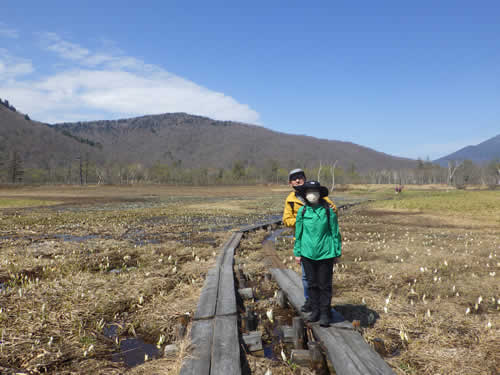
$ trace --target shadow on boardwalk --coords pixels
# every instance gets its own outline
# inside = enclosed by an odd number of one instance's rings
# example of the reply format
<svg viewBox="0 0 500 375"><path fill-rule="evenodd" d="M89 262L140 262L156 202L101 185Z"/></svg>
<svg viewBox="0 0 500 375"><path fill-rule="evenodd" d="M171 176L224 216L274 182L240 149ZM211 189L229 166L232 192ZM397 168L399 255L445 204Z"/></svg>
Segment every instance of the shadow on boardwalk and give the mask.
<svg viewBox="0 0 500 375"><path fill-rule="evenodd" d="M335 320L344 318L343 319L351 322L355 321L359 321L361 327L368 327L373 325L379 318L379 314L375 311L366 307L365 305L344 304L340 305L335 305L334 310L339 314L334 314L333 319Z"/></svg>

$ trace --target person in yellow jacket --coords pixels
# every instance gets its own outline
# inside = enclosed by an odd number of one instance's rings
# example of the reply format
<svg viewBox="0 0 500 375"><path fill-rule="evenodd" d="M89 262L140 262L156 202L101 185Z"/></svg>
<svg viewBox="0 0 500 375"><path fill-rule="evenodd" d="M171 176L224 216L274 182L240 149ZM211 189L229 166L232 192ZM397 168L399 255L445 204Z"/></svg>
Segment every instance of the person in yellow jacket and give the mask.
<svg viewBox="0 0 500 375"><path fill-rule="evenodd" d="M285 201L285 204L282 221L285 226L295 229L297 213L300 208L305 205L305 200L301 195L297 193L296 188L303 185L306 181L306 177L305 172L301 169L294 169L289 172L289 184L294 190L290 192ZM303 266L301 263L302 271L302 280L304 292L305 302L301 309L304 312L311 312L311 308L308 293L308 286L305 271ZM333 201L326 197L324 198L337 215L337 209Z"/></svg>

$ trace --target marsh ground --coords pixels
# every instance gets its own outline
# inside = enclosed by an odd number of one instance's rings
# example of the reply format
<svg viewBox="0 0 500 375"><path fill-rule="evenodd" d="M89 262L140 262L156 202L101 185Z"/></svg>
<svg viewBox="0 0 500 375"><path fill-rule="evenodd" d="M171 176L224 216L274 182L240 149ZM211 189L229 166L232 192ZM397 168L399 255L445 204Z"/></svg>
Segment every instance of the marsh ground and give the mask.
<svg viewBox="0 0 500 375"><path fill-rule="evenodd" d="M281 214L284 199L288 191L287 187L176 187L154 186L108 187L37 187L0 190L0 372L21 370L27 372L108 374L124 372L142 374L177 373L184 350L178 357L153 359L158 354L153 348L173 342L178 319L194 312L207 269L213 265L218 248L228 237L231 229ZM356 186L333 194L336 201L377 200L354 207L341 214L340 221L344 239L342 263L336 267L334 304L339 310L351 305L364 306L378 313L376 324L362 328L366 341L382 340L385 358L398 374L495 374L500 369L500 289L500 191L449 191L448 187L409 188L395 196L391 186ZM255 233L242 242L241 254L256 281L263 277L261 233ZM152 346L148 362L130 368L123 359L123 341L136 338ZM297 268L290 260L292 240L283 236L276 241L277 253L288 267ZM274 368L282 374L292 369L263 358L258 369Z"/></svg>

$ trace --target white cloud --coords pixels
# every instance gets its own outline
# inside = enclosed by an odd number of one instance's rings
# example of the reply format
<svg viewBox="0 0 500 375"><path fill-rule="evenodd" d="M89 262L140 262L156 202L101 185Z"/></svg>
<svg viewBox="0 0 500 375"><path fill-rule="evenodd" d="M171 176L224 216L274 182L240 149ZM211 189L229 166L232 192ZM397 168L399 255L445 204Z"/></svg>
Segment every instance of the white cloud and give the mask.
<svg viewBox="0 0 500 375"><path fill-rule="evenodd" d="M86 49L76 44L71 43L64 40L54 33L41 33L42 41L48 51L54 52L63 58L73 60L80 60L88 56L90 52Z"/></svg>
<svg viewBox="0 0 500 375"><path fill-rule="evenodd" d="M71 61L71 68L49 76L32 80L14 80L0 85L3 96L7 98L22 111L29 113L32 118L47 122L79 121L143 115L171 112L183 112L205 116L220 120L229 120L253 123L259 123L259 114L247 105L239 103L233 98L222 93L213 91L169 72L160 67L149 64L133 57L109 53L93 52L76 44L65 41L53 33L42 34L44 49L55 53L59 58ZM11 77L15 76L11 71Z"/></svg>
<svg viewBox="0 0 500 375"><path fill-rule="evenodd" d="M19 33L17 30L10 28L3 23L0 22L0 37L5 37L9 38L16 39L19 37Z"/></svg>
<svg viewBox="0 0 500 375"><path fill-rule="evenodd" d="M0 48L0 80L8 82L17 77L31 73L34 71L33 67L30 61L23 59L11 56L7 50Z"/></svg>

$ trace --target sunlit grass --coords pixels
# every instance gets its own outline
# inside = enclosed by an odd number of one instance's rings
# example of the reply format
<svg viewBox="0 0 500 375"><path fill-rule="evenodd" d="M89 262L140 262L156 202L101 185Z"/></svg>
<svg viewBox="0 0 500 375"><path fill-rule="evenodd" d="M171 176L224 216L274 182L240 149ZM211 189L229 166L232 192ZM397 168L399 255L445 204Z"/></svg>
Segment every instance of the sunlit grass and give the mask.
<svg viewBox="0 0 500 375"><path fill-rule="evenodd" d="M446 215L461 215L465 217L474 217L480 219L486 219L496 221L500 221L500 191L471 191L451 190L449 191L406 191L391 200L372 202L371 207L376 208L394 210L403 210Z"/></svg>
<svg viewBox="0 0 500 375"><path fill-rule="evenodd" d="M47 206L59 204L62 202L44 200L28 199L5 198L0 198L0 208L21 208L30 207Z"/></svg>

